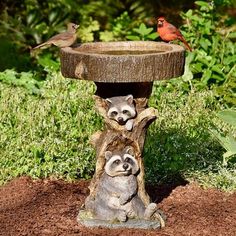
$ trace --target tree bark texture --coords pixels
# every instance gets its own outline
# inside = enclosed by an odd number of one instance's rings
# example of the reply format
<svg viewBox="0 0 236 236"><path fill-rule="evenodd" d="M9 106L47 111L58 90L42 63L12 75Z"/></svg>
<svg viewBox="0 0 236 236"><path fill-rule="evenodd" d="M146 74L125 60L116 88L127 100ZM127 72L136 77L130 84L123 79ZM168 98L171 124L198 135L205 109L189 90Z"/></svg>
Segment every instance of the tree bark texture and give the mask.
<svg viewBox="0 0 236 236"><path fill-rule="evenodd" d="M156 203L151 203L148 195L145 190L144 175L144 167L142 155L147 128L156 118L156 112L154 108L148 108L147 103L152 91L153 81L177 77L183 74L185 61L184 52L184 48L178 45L148 41L127 41L125 42L112 42L106 43L102 42L81 44L73 48L69 47L61 49L61 71L63 76L78 79L84 79L94 81L97 87L97 91L94 97L96 104L96 108L99 113L104 119L105 125L105 130L96 132L91 138L91 142L96 150L96 170L90 185L90 194L87 198L85 204L85 210L97 209L97 216L103 218L105 214L112 218L113 214L121 221L125 221L126 217L133 218L135 213L139 218L139 212L135 212L137 207L143 214L143 218L147 218L152 215L159 220L161 225L164 226L164 222L162 218L156 210ZM126 104L136 108L133 116L127 121L125 125L110 116L111 108L107 105L119 97L132 97L133 104ZM115 162L116 158L120 158L122 162L129 154L135 166L139 166L138 171L125 178L118 176L117 180L113 180L112 174L107 174L105 170L108 164L113 164L111 158ZM110 154L123 149L127 152L122 157L118 155L110 156ZM126 162L126 166L132 166ZM130 111L122 110L126 113ZM133 188L133 192L128 191ZM133 156L129 153L133 152ZM110 199L106 198L110 195ZM146 207L145 211L142 210Z"/></svg>
<svg viewBox="0 0 236 236"><path fill-rule="evenodd" d="M92 181L90 185L90 194L89 198L94 196L96 192L96 188L104 171L105 161L104 154L106 150L112 151L116 149L121 149L127 146L132 146L135 151L135 156L138 162L140 168L140 172L137 177L138 185L138 194L145 205L149 205L150 201L149 197L145 190L144 173L144 167L142 155L144 144L145 139L146 131L148 127L156 118L156 110L153 108L148 108L147 105L149 95L150 95L152 83L148 83L136 84L136 89L135 93L139 97L134 97L137 113L134 123L132 131L127 131L123 126L119 125L116 121L112 120L107 117L107 107L106 103L104 99L105 95L107 95L107 91L111 91L109 88L110 84L102 83L104 84L98 84L96 95L94 95L95 102L96 108L100 115L104 118L105 126L105 130L96 132L91 138L91 144L95 147L96 151L96 170ZM121 85L119 86L120 91L124 91ZM126 87L126 84L123 84L123 87Z"/></svg>
<svg viewBox="0 0 236 236"><path fill-rule="evenodd" d="M184 59L184 48L178 45L157 42L133 41L128 41L124 42L102 42L81 44L74 48L69 47L61 49L61 69L63 76L73 78L91 80L95 82L118 83L147 82L151 82L155 80L161 80L179 76L183 74L185 57ZM129 53L125 55L116 55L117 51L122 53L128 51Z"/></svg>

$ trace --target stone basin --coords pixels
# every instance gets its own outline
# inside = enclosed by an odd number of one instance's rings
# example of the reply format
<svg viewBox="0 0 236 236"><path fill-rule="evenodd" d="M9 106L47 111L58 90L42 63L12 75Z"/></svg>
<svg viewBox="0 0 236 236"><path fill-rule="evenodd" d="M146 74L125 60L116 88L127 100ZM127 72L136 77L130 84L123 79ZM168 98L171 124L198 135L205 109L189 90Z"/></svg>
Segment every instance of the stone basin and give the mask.
<svg viewBox="0 0 236 236"><path fill-rule="evenodd" d="M68 47L61 49L61 70L64 77L80 79L91 80L95 82L116 83L150 82L157 80L168 79L183 75L185 59L184 53L185 51L183 47L178 45L159 42L145 41L126 41L124 42L105 42L87 43L74 47Z"/></svg>

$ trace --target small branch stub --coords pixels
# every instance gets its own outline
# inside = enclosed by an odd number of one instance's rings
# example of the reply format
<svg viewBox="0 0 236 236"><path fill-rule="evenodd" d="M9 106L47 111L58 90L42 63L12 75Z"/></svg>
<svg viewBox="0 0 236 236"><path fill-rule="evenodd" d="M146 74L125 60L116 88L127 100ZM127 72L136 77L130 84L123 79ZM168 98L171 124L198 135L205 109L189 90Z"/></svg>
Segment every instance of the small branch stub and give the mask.
<svg viewBox="0 0 236 236"><path fill-rule="evenodd" d="M75 72L75 76L78 78L83 79L81 78L85 79L87 75L87 69L85 65L81 60L76 67Z"/></svg>

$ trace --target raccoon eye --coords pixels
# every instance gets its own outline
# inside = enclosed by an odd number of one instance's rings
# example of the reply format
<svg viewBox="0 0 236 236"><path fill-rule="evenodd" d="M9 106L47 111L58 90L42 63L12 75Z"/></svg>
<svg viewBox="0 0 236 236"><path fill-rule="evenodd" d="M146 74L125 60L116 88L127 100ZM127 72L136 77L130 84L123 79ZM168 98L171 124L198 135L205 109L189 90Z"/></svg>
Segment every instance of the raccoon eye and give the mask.
<svg viewBox="0 0 236 236"><path fill-rule="evenodd" d="M125 162L131 163L132 162L131 158L127 157L125 160Z"/></svg>
<svg viewBox="0 0 236 236"><path fill-rule="evenodd" d="M123 112L122 110L123 114L128 114L130 112L127 110L123 110Z"/></svg>
<svg viewBox="0 0 236 236"><path fill-rule="evenodd" d="M111 114L113 116L115 116L119 113L116 111L112 111Z"/></svg>
<svg viewBox="0 0 236 236"><path fill-rule="evenodd" d="M120 160L116 160L115 163L115 164L119 165L117 164L120 164Z"/></svg>

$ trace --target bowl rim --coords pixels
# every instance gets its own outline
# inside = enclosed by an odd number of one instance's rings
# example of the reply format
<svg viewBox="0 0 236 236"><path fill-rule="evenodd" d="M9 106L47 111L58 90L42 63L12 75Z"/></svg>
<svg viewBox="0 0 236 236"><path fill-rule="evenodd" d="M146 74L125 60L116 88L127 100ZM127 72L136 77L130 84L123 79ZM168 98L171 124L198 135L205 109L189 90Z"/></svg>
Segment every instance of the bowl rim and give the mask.
<svg viewBox="0 0 236 236"><path fill-rule="evenodd" d="M117 41L113 42L94 42L77 44L73 47L69 47L61 48L62 51L67 53L83 55L89 56L110 57L136 57L149 56L153 56L167 54L185 51L184 47L180 45L162 42L150 41ZM166 48L170 48L170 50L154 53L131 54L124 54L118 55L114 54L106 54L96 53L97 49L95 52L96 45L100 46L105 45L104 49L105 48L108 48L109 44L112 47L117 47L117 45L121 45L121 48L127 47L125 46L130 44L132 46L137 45L137 48L142 47L146 48L145 47L145 45L147 45L151 48L152 44L154 46L165 46ZM90 45L92 49L90 52L86 52L86 47L87 49ZM77 50L80 48L82 49L85 48L85 50Z"/></svg>

